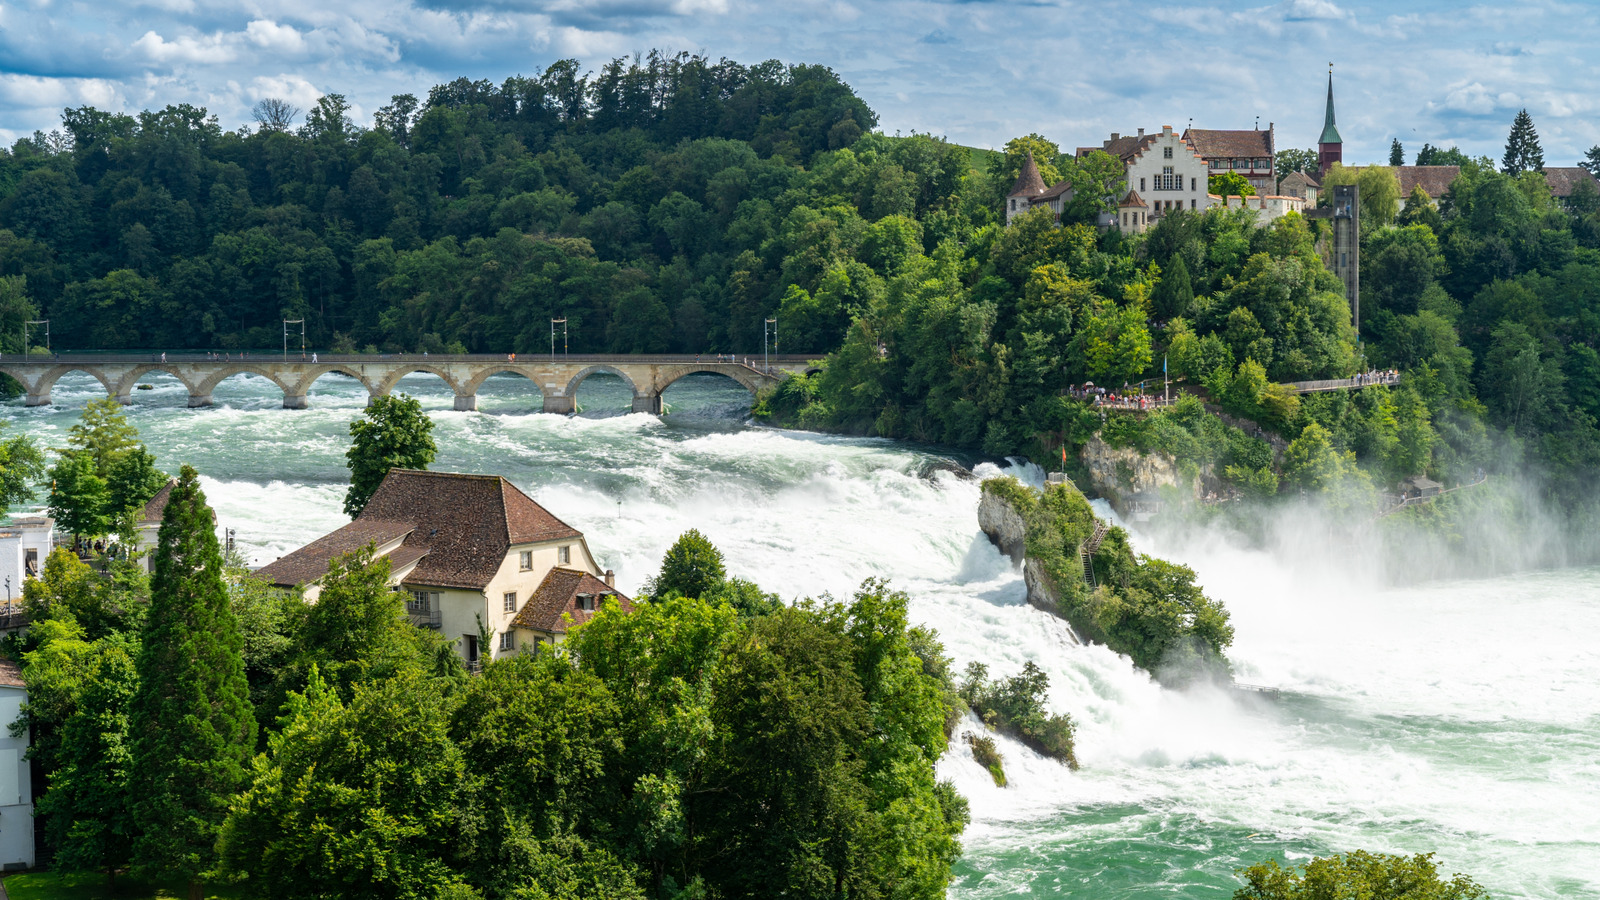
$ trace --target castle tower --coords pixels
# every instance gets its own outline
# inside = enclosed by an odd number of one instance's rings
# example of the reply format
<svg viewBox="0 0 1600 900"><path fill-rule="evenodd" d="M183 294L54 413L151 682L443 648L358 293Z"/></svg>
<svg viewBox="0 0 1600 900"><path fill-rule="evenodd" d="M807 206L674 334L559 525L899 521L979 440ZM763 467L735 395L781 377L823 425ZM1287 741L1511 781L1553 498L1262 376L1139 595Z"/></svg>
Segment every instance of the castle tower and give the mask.
<svg viewBox="0 0 1600 900"><path fill-rule="evenodd" d="M1318 142L1318 161L1320 178L1325 179L1332 165L1342 161L1342 140L1336 127L1332 81L1332 63L1330 63L1324 127Z"/></svg>
<svg viewBox="0 0 1600 900"><path fill-rule="evenodd" d="M1005 224L1010 225L1014 219L1030 210L1033 199L1045 193L1046 188L1030 150L1027 154L1017 180L1012 190L1007 196L1005 210Z"/></svg>

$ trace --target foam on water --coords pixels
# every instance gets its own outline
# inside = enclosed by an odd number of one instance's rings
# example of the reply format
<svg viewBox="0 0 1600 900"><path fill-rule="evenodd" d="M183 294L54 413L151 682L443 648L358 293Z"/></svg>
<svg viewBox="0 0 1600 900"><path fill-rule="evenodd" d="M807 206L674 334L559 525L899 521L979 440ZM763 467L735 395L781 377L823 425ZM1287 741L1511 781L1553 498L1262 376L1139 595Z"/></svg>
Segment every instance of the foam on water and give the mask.
<svg viewBox="0 0 1600 900"><path fill-rule="evenodd" d="M1600 897L1600 649L1600 570L1577 570L1386 591L1349 574L1307 573L1278 557L1232 548L1203 533L1178 546L1134 533L1136 547L1194 566L1208 592L1227 603L1238 633L1231 655L1243 680L1285 688L1281 704L1256 706L1215 691L1169 692L1105 647L1077 645L1064 623L1027 605L1021 576L976 529L977 483L942 472L920 476L930 451L893 442L776 431L744 425L749 398L729 381L699 376L671 389L666 418L627 414L628 390L617 379L593 378L579 392L585 417L525 415L540 406L536 388L511 375L486 381L478 413L457 413L439 380L419 375L401 385L431 406L441 453L433 469L501 473L584 533L602 564L616 569L621 589L635 591L681 531L697 527L724 551L730 571L789 597L848 594L868 576L885 576L912 596L912 620L936 627L957 667L979 660L1003 678L1033 660L1051 677L1050 705L1078 719L1081 772L1074 773L1000 737L1011 787L997 789L957 736L938 768L970 798L974 817L952 896L1229 897L1235 868L1269 857L1293 860L1357 848L1394 852L1439 851L1444 870L1470 872L1499 896ZM266 379L240 377L217 389L218 409L190 410L172 384L137 393L130 415L163 465L195 464L220 521L259 564L341 525L348 426L367 399L358 382L334 377L317 382L308 411L281 411L281 397ZM54 392L61 409L0 408L13 425L59 447L83 402L102 393L85 376L68 376ZM1037 467L979 465L979 476L1008 472L1036 485L1044 479Z"/></svg>

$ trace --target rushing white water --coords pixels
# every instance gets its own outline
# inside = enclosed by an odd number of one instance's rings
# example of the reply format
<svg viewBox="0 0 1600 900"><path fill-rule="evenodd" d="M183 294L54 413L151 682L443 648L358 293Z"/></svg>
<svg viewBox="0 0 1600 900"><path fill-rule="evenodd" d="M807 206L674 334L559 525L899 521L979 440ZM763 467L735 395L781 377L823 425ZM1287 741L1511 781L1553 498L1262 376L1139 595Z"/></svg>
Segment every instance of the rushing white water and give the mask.
<svg viewBox="0 0 1600 900"><path fill-rule="evenodd" d="M679 532L697 527L722 549L731 570L787 597L849 594L865 577L882 576L910 594L912 618L937 628L957 666L980 660L1001 677L1034 660L1051 676L1051 705L1078 719L1081 772L1073 773L1000 738L1011 787L997 789L958 740L939 767L971 800L974 817L952 897L1227 897L1237 885L1233 869L1267 858L1292 860L1358 848L1391 852L1437 851L1444 870L1470 873L1500 897L1600 897L1600 570L1572 570L1398 590L1298 570L1283 560L1205 540L1167 547L1135 534L1139 548L1193 565L1207 591L1227 603L1238 633L1232 655L1242 680L1284 688L1279 704L1248 704L1217 692L1167 692L1106 648L1074 645L1061 622L1026 605L1020 577L976 529L977 484L948 474L918 475L935 449L747 427L743 391L716 377L685 382L668 393L669 416L601 415L628 403L620 384L592 378L580 395L586 417L537 416L538 395L520 378L491 378L476 413L451 412L449 391L420 377L402 386L432 406L441 453L433 469L502 473L585 534L602 563L615 568L624 591L638 587ZM165 467L194 463L221 521L259 564L340 525L348 426L365 397L353 382L325 378L308 411L284 411L264 381L239 377L216 391L220 409L187 411L175 381L136 394L130 416ZM94 383L70 376L55 391L64 409L0 408L10 423L58 446ZM1016 466L1010 472L1037 482L1038 470Z"/></svg>

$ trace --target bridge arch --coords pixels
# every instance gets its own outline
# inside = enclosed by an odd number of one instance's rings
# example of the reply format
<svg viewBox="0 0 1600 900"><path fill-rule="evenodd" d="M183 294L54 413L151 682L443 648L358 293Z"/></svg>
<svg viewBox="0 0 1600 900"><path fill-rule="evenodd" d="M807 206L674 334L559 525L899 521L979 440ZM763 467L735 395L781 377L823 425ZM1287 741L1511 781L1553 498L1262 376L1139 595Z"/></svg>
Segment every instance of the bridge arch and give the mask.
<svg viewBox="0 0 1600 900"><path fill-rule="evenodd" d="M82 372L96 379L106 391L108 397L116 397L116 386L101 368L93 365L64 364L50 367L29 384L20 373L12 373L24 386L27 392L27 405L42 405L51 403L51 395L54 387L61 377L71 372Z"/></svg>
<svg viewBox="0 0 1600 900"><path fill-rule="evenodd" d="M378 390L373 392L374 396L388 396L402 379L408 375L419 372L435 375L439 378L458 396L470 393L463 390L461 385L442 368L427 364L403 365L396 367L384 377L378 386Z"/></svg>
<svg viewBox="0 0 1600 900"><path fill-rule="evenodd" d="M625 370L614 365L602 364L588 366L580 370L569 379L564 389L564 397L575 398L577 389L586 378L593 374L600 373L612 374L620 378L629 388L635 397L640 396L640 386Z"/></svg>
<svg viewBox="0 0 1600 900"><path fill-rule="evenodd" d="M304 374L294 386L293 393L297 396L305 396L316 381L325 375L332 373L340 373L356 379L371 394L376 393L376 386L354 366L334 363L317 366Z"/></svg>
<svg viewBox="0 0 1600 900"><path fill-rule="evenodd" d="M219 370L202 381L195 393L208 398L222 381L240 374L251 374L266 378L274 383L288 397L292 395L292 386L282 379L267 366L244 364Z"/></svg>
<svg viewBox="0 0 1600 900"><path fill-rule="evenodd" d="M123 403L127 403L139 381L149 374L158 372L169 375L178 380L191 395L196 394L196 386L181 370L176 364L162 364L158 363L133 367L125 374L116 386L114 395Z"/></svg>
<svg viewBox="0 0 1600 900"><path fill-rule="evenodd" d="M690 364L681 366L664 367L658 371L656 389L657 394L663 392L673 384L689 375L703 373L724 376L746 388L753 398L768 380L759 374L744 367L725 364L721 365Z"/></svg>
<svg viewBox="0 0 1600 900"><path fill-rule="evenodd" d="M504 365L486 367L478 371L467 379L461 393L475 395L486 380L495 375L504 373L524 377L537 389L543 392L537 373L532 367L508 363Z"/></svg>

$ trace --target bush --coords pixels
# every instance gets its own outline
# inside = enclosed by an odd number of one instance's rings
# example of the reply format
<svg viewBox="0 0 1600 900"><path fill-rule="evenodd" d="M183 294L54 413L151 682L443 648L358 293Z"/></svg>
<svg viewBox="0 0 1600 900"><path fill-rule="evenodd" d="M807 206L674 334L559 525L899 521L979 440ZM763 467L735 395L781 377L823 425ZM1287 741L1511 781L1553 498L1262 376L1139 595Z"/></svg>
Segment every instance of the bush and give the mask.
<svg viewBox="0 0 1600 900"><path fill-rule="evenodd" d="M1072 771L1078 768L1074 747L1075 726L1070 716L1053 714L1046 709L1045 696L1048 689L1048 676L1030 660L1019 675L1000 681L990 681L987 676L987 667L980 663L969 663L959 690L960 696L989 726L1013 737L1040 754L1065 763Z"/></svg>
<svg viewBox="0 0 1600 900"><path fill-rule="evenodd" d="M987 735L979 736L970 731L963 734L963 739L971 749L974 759L988 770L997 787L1007 787L1007 779L1003 770L1003 758L995 746L993 739Z"/></svg>

